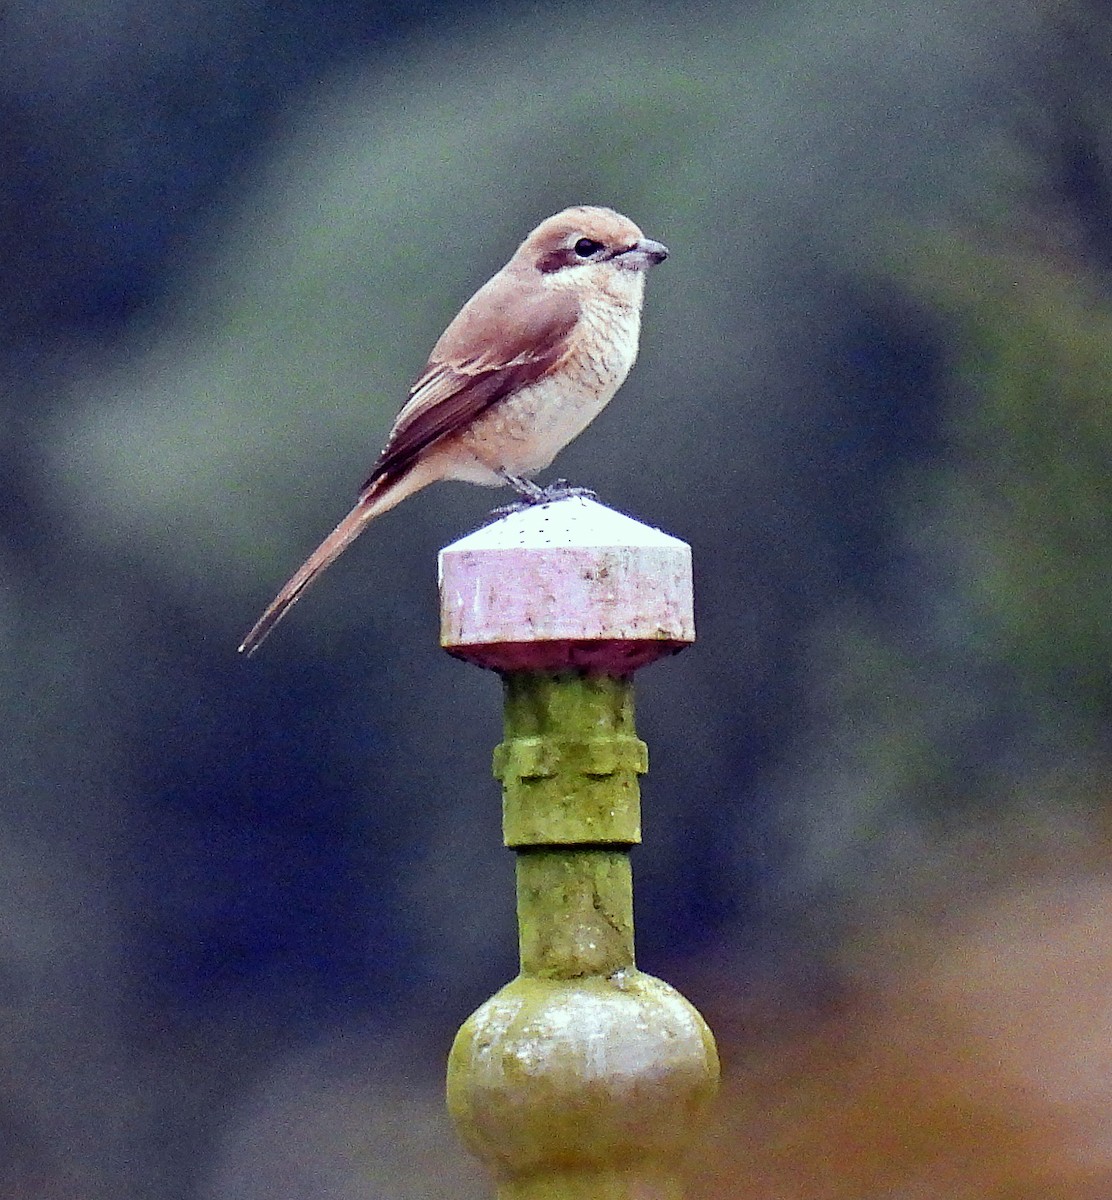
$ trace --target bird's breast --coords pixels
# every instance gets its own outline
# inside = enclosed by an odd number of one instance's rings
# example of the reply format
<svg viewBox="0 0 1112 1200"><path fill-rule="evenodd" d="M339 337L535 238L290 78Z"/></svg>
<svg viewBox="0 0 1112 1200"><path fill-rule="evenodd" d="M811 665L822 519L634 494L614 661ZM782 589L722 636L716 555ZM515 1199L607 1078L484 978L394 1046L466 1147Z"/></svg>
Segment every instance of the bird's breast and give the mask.
<svg viewBox="0 0 1112 1200"><path fill-rule="evenodd" d="M443 469L446 477L487 484L503 483L499 472L528 477L546 468L560 450L576 437L606 406L627 376L637 356L640 322L640 293L628 298L594 294L580 303L580 317L570 337L566 352L546 375L495 402L452 439L451 463Z"/></svg>
<svg viewBox="0 0 1112 1200"><path fill-rule="evenodd" d="M546 377L495 404L475 425L476 450L498 453L498 466L515 475L531 475L546 468L560 450L581 433L609 402L630 371L638 353L639 311L609 309L596 313L585 312L566 356Z"/></svg>

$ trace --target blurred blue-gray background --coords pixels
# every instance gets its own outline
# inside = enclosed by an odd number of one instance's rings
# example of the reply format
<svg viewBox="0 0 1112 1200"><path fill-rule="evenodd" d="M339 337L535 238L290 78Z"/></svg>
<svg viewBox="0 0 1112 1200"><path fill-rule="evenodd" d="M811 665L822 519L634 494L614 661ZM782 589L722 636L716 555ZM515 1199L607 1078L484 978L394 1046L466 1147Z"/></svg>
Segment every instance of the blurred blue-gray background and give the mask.
<svg viewBox="0 0 1112 1200"><path fill-rule="evenodd" d="M499 735L499 683L437 649L435 557L500 498L455 484L431 489L375 525L252 660L234 649L268 598L348 507L433 340L536 221L572 202L610 204L672 249L652 274L639 362L616 402L555 465L576 484L693 544L700 642L639 678L640 730L653 756L636 856L640 964L680 985L717 1022L731 1075L719 1144L695 1195L911 1195L908 1180L957 1141L917 1098L892 1173L806 1170L807 1155L839 1135L815 1119L815 1079L887 1078L861 1029L935 1031L904 1046L905 1075L961 1045L971 1079L1010 1081L1040 1101L1022 1120L1036 1161L1042 1129L1090 1130L1092 1045L1112 1043L1104 987L1054 1034L1031 1014L1056 978L1106 980L1112 965L1080 957L1112 932L1101 923L1112 754L1112 38L1100 0L769 0L702 4L8 0L0 17L0 1196L22 1199L482 1196L487 1187L456 1146L439 1109L443 1057L454 1027L515 970L511 860L502 847L489 752ZM932 1194L1105 1196L1111 1181L1108 1138L1039 1175L1007 1140L989 1098L959 1121L966 1174L929 1174ZM852 1063L816 1051L796 1076L755 1064L759 1048L847 1031L862 1039ZM1057 1063L1078 1062L1054 1092L1023 1055L1041 1036ZM759 1077L781 1123L755 1136L743 1100ZM892 1110L892 1094L861 1086L860 1111Z"/></svg>

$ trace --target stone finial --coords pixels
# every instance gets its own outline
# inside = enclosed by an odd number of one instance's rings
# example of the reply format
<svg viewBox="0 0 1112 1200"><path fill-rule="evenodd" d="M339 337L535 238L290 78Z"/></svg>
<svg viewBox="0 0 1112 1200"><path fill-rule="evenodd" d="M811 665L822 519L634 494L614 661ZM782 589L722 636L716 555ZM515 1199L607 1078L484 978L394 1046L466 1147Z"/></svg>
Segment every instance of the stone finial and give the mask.
<svg viewBox="0 0 1112 1200"><path fill-rule="evenodd" d="M577 497L516 511L444 548L440 554L441 645L452 654L497 671L585 669L597 673L626 674L662 656L677 652L694 641L690 546L589 499Z"/></svg>

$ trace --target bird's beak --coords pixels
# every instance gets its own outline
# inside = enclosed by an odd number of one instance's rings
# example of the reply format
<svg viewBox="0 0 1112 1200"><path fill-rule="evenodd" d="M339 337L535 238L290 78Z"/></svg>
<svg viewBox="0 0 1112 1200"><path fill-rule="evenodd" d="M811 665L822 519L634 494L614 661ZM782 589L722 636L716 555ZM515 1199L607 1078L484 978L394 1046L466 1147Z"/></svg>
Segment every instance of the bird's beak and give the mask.
<svg viewBox="0 0 1112 1200"><path fill-rule="evenodd" d="M668 249L661 243L648 238L641 238L633 246L622 252L618 257L618 263L626 269L639 270L644 270L665 260L668 256Z"/></svg>

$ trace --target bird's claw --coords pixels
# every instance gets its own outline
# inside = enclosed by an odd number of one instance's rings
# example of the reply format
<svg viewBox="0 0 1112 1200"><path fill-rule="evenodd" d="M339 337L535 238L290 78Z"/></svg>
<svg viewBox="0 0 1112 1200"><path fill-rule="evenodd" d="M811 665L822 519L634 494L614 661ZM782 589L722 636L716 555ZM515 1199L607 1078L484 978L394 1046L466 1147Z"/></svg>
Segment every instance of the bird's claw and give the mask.
<svg viewBox="0 0 1112 1200"><path fill-rule="evenodd" d="M538 502L543 503L557 501L570 498L580 498L592 500L597 500L597 493L588 488L569 485L567 479L558 479L541 489L543 496Z"/></svg>

